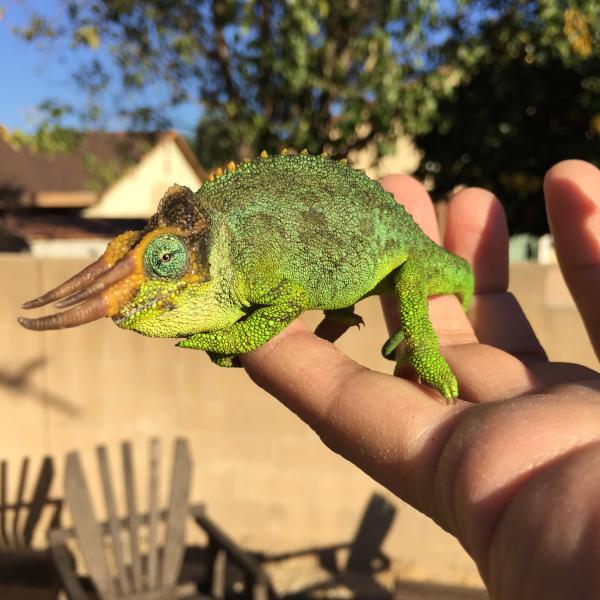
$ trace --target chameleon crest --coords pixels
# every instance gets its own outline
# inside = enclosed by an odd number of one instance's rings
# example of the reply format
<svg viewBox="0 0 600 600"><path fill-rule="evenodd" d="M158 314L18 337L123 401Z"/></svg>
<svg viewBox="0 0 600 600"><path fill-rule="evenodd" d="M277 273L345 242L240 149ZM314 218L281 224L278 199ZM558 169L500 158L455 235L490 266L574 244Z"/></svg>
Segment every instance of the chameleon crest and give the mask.
<svg viewBox="0 0 600 600"><path fill-rule="evenodd" d="M430 295L457 294L466 308L473 292L473 274L467 262L435 244L418 227L407 212L380 185L346 163L302 152L299 156L285 152L275 157L263 153L254 160L215 169L196 193L175 184L165 193L156 213L141 232L125 232L111 241L102 257L62 285L25 304L23 308L36 308L53 302L67 311L35 319L19 318L20 323L29 329L42 330L77 326L107 315L119 326L150 336L182 338L178 346L205 350L216 364L236 367L239 355L253 350L281 331L305 310L324 309L326 318L316 332L332 340L350 326L363 322L354 312L354 303L372 294L394 293L398 299L401 327L384 345L383 352L388 357L398 354L396 371L409 362L422 380L451 400L459 395L456 379L439 351L437 336L429 320L427 300ZM403 342L404 352L395 353Z"/></svg>

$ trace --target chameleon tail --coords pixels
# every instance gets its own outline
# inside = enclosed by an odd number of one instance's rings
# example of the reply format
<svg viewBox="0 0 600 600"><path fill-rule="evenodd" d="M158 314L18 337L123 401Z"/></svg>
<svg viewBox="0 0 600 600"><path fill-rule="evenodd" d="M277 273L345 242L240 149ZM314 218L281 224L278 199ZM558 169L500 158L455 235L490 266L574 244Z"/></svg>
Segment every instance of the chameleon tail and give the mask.
<svg viewBox="0 0 600 600"><path fill-rule="evenodd" d="M442 249L445 254L444 260L438 261L428 274L427 281L427 290L428 296L453 294L457 295L465 311L468 309L474 293L474 278L472 269L469 263L463 258L450 253Z"/></svg>

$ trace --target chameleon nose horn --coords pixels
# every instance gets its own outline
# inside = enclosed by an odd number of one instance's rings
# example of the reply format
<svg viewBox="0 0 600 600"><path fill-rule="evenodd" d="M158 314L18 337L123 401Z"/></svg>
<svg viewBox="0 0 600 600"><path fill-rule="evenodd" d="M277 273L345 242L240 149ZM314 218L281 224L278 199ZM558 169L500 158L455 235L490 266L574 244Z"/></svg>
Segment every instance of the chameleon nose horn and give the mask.
<svg viewBox="0 0 600 600"><path fill-rule="evenodd" d="M28 329L37 331L59 329L73 327L96 320L107 315L108 303L106 299L100 295L76 307L64 312L34 319L19 317L18 322L24 327Z"/></svg>
<svg viewBox="0 0 600 600"><path fill-rule="evenodd" d="M18 321L23 327L33 330L40 330L59 329L77 326L103 317L108 316L109 304L107 297L102 292L134 271L135 267L135 261L133 255L128 255L109 268L104 256L64 283L39 297L23 304L23 308L35 308L57 300L56 307L65 308L84 302L68 311L34 319L20 317Z"/></svg>
<svg viewBox="0 0 600 600"><path fill-rule="evenodd" d="M82 288L87 284L93 281L103 273L109 270L109 266L104 256L91 264L59 286L32 300L26 302L22 304L22 308L26 309L37 308L66 297Z"/></svg>

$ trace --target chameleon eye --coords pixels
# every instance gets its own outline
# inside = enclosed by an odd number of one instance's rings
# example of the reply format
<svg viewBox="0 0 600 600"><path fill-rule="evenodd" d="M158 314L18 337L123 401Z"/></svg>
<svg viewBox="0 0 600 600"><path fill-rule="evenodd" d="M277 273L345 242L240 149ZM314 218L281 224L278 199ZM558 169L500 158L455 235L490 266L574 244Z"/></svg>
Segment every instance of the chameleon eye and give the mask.
<svg viewBox="0 0 600 600"><path fill-rule="evenodd" d="M165 234L154 239L148 244L143 257L143 264L146 274L151 277L162 279L175 279L180 277L188 270L189 262L187 250L183 242L179 237L169 234Z"/></svg>

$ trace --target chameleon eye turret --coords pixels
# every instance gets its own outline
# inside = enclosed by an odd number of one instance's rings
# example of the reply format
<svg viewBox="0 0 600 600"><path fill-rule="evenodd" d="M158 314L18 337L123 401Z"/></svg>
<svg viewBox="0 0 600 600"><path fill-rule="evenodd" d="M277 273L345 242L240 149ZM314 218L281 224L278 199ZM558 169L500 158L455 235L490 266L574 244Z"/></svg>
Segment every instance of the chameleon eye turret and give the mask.
<svg viewBox="0 0 600 600"><path fill-rule="evenodd" d="M150 277L161 279L170 280L179 278L188 270L189 264L188 252L184 243L178 236L171 234L166 234L155 238L148 244L143 256L143 264L146 274Z"/></svg>

